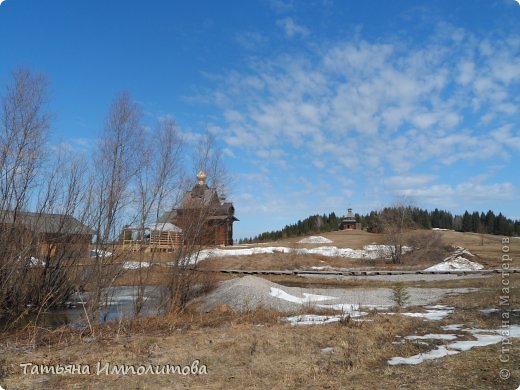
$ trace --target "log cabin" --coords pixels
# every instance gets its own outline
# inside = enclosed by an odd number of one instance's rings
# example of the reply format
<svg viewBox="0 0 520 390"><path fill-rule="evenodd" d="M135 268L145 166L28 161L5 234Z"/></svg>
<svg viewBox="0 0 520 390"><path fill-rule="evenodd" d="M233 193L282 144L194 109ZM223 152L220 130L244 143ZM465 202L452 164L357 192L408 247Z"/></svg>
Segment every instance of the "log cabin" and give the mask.
<svg viewBox="0 0 520 390"><path fill-rule="evenodd" d="M87 258L89 254L89 248L94 232L91 228L69 215L26 212L18 211L0 211L0 234L1 238L0 249L6 255L16 254L22 258L29 258L33 257L38 259L59 258Z"/></svg>

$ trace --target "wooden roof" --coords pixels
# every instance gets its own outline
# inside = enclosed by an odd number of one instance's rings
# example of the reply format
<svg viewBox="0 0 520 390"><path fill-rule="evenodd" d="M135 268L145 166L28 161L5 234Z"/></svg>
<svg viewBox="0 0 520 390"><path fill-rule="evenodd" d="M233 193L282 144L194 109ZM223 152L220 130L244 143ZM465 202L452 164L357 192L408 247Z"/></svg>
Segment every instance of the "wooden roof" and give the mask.
<svg viewBox="0 0 520 390"><path fill-rule="evenodd" d="M30 230L37 233L45 233L54 234L58 233L67 234L83 234L90 235L94 234L94 230L84 224L72 216L63 214L52 214L28 212L20 211L16 212L10 211L0 211L0 224L17 224L26 226Z"/></svg>

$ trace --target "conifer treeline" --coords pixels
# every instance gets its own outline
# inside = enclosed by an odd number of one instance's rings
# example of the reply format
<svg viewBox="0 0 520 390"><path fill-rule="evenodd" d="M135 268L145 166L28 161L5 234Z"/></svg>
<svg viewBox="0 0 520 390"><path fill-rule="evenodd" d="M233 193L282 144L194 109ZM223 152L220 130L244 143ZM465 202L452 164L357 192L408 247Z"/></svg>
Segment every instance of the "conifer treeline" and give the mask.
<svg viewBox="0 0 520 390"><path fill-rule="evenodd" d="M470 232L509 236L520 236L520 220L513 220L506 217L500 212L497 216L491 209L487 213L475 211L471 213L466 211L461 215L453 215L451 212L437 209L430 211L412 207L408 207L408 215L416 228L429 229L433 228L448 229L463 232ZM287 226L280 230L262 233L254 237L240 240L240 243L271 241L286 238L332 231L337 230L343 218L333 212L328 215L314 215ZM362 224L363 228L370 232L381 232L380 214L391 208L386 208L379 212L373 211L365 215L355 214L356 220Z"/></svg>
<svg viewBox="0 0 520 390"><path fill-rule="evenodd" d="M246 243L268 241L272 241L280 239L305 235L310 234L327 232L337 230L342 218L337 216L333 211L328 216L325 214L321 215L314 215L299 221L294 224L286 225L283 229L279 230L262 233L254 237L242 239L238 243ZM357 213L355 217L359 217Z"/></svg>

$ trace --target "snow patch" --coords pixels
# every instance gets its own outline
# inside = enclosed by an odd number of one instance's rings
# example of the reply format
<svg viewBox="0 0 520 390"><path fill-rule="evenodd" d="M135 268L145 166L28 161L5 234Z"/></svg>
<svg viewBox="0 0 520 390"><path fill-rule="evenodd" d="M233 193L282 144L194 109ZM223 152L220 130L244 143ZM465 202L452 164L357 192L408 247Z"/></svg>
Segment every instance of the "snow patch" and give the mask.
<svg viewBox="0 0 520 390"><path fill-rule="evenodd" d="M38 258L31 256L31 257L26 259L27 265L30 267L44 267L46 266L46 262Z"/></svg>
<svg viewBox="0 0 520 390"><path fill-rule="evenodd" d="M500 309L492 308L486 308L484 309L480 309L479 311L485 314L489 314L498 312L499 310Z"/></svg>
<svg viewBox="0 0 520 390"><path fill-rule="evenodd" d="M408 340L455 340L458 336L459 335L451 334L425 334L427 335L419 336L406 336L405 339Z"/></svg>
<svg viewBox="0 0 520 390"><path fill-rule="evenodd" d="M301 304L305 304L313 302L330 300L337 299L334 297L304 293L303 294L304 298L301 298L291 295L280 289L275 287L270 287L270 295L275 297L281 299L291 302Z"/></svg>
<svg viewBox="0 0 520 390"><path fill-rule="evenodd" d="M106 251L100 250L102 249L93 249L91 250L90 251L90 256L91 258L102 257L109 257L113 255L112 252Z"/></svg>
<svg viewBox="0 0 520 390"><path fill-rule="evenodd" d="M282 320L288 322L293 326L298 325L320 325L332 323L339 322L348 318L359 317L367 314L365 313L356 312L352 313L332 316L322 315L316 315L312 314L300 315L288 317L283 318ZM359 318L354 318L355 321Z"/></svg>
<svg viewBox="0 0 520 390"><path fill-rule="evenodd" d="M433 306L424 306L427 310L425 313L421 312L422 313L416 312L410 312L401 313L399 314L411 317L422 318L426 321L428 320L435 321L444 319L445 317L454 312L454 308L441 305L437 305ZM389 314L395 314L393 313L386 313Z"/></svg>
<svg viewBox="0 0 520 390"><path fill-rule="evenodd" d="M332 243L333 241L324 237L320 236L311 236L298 241L299 244L314 244L316 243L321 244Z"/></svg>
<svg viewBox="0 0 520 390"><path fill-rule="evenodd" d="M451 324L449 325L441 326L442 331L443 330L450 331L455 331L463 329L464 325L462 324Z"/></svg>
<svg viewBox="0 0 520 390"><path fill-rule="evenodd" d="M125 261L123 264L123 269L130 270L138 269L142 268L146 268L151 266L151 263L147 262L129 261Z"/></svg>
<svg viewBox="0 0 520 390"><path fill-rule="evenodd" d="M330 269L333 267L327 266L312 266L311 269L315 270L319 270Z"/></svg>
<svg viewBox="0 0 520 390"><path fill-rule="evenodd" d="M443 262L439 263L435 265L425 269L424 271L466 271L479 270L484 268L482 265L476 262L472 262L463 256L469 256L474 257L474 255L468 250L460 246L456 247L452 254L444 259Z"/></svg>
<svg viewBox="0 0 520 390"><path fill-rule="evenodd" d="M301 315L283 318L283 320L288 322L292 325L309 325L320 324L318 325L332 323L341 321L348 317L348 315L340 315L332 316L318 315L308 314L306 315Z"/></svg>
<svg viewBox="0 0 520 390"><path fill-rule="evenodd" d="M470 333L477 340L469 340L457 341L444 346L440 346L428 352L419 354L409 357L394 357L386 362L390 365L400 365L405 364L414 365L419 364L427 360L431 360L441 358L445 356L457 354L461 352L469 350L475 347L487 346L502 342L506 337L502 334L505 332L501 329L496 330L474 329L459 329L462 331ZM516 338L520 338L520 325L510 325L508 337ZM451 325L454 327L460 325Z"/></svg>
<svg viewBox="0 0 520 390"><path fill-rule="evenodd" d="M482 265L476 262L473 262L463 257L458 257L454 258L450 258L440 263L425 269L424 271L466 271L479 270L484 268Z"/></svg>
<svg viewBox="0 0 520 390"><path fill-rule="evenodd" d="M247 248L225 249L218 248L206 249L194 254L187 259L191 265L209 258L214 258L230 256L247 256L260 254L291 253L299 255L320 255L328 257L336 257L358 259L376 259L382 257L389 257L393 252L393 247L389 245L367 245L362 249L340 248L333 246L327 246L312 248L303 248L297 249L286 247L255 247ZM409 247L402 247L402 253L407 253L413 249Z"/></svg>

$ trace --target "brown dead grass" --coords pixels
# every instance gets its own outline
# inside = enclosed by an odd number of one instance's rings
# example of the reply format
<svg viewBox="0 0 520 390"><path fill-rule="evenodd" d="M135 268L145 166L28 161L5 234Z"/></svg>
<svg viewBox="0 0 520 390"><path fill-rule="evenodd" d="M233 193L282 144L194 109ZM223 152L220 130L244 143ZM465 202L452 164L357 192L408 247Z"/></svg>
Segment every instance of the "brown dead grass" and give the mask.
<svg viewBox="0 0 520 390"><path fill-rule="evenodd" d="M321 326L291 326L280 321L280 313L262 310L240 314L223 305L206 314L191 309L174 317L150 318L138 321L123 321L94 328L94 338L88 330L81 331L64 328L54 330L28 329L0 335L0 386L18 388L238 388L298 389L302 388L351 389L380 388L421 389L514 389L520 384L520 341L514 338L509 363L500 363L500 345L488 346L414 366L388 366L385 361L394 356L409 356L431 349L414 343L392 344L399 336L441 332L440 325L457 323L484 328L499 328L501 317L480 313L479 308L499 307L502 283L502 275L493 275L489 278L426 282L407 282L404 286L431 287L477 287L478 292L443 299L441 303L457 307L456 312L444 320L435 322L401 316L371 315L372 322L346 322ZM196 358L208 367L208 376L140 376L22 375L20 363L29 361L38 364L90 364L94 371L98 361L120 364L188 364ZM349 260L299 256L288 259L276 253L272 256L219 259L202 263L207 268L252 268L257 262L259 268L265 269L290 262L293 267L328 264L332 266ZM501 237L464 233L440 232L446 241L455 246L463 246L479 256L479 261L490 267L500 267ZM392 287L393 282L357 280L342 281L291 276L270 276L266 278L278 283L352 288L361 287ZM355 248L374 242L380 242L376 235L358 231L326 233L322 235L335 241L333 245ZM511 307L520 308L520 275L509 275ZM164 277L164 269L152 266L146 283L160 283ZM510 255L515 259L512 266L519 268L520 240L512 241ZM136 275L134 271L127 271L120 280L120 284L131 284ZM501 368L510 368L512 376L508 381L499 380L498 373ZM213 274L219 280L234 277L230 275ZM324 347L334 347L334 353L321 353ZM276 244L289 246L290 240Z"/></svg>
<svg viewBox="0 0 520 390"><path fill-rule="evenodd" d="M469 352L415 366L386 366L386 360L393 356L410 356L430 349L414 343L392 344L398 335L420 334L439 332L438 324L401 316L374 316L374 322L361 323L349 322L324 326L293 326L276 322L276 315L268 312L238 316L234 313L224 311L211 322L201 319L184 319L190 326L173 319L167 328L154 326L154 322L149 320L140 329L138 324L132 331L107 329L95 339L85 337L81 340L68 341L63 337L59 343L40 347L33 351L25 352L11 348L4 352L8 374L1 384L21 388L68 388L72 387L131 388L312 388L350 388L354 389L375 388L412 388L416 389L449 388L509 388L520 379L519 367L513 367L513 379L506 384L496 377L501 364L495 347L479 348ZM196 358L208 367L208 375L204 376L84 376L22 375L18 364L29 361L39 364L78 363L90 365L94 371L98 361L120 364L188 364ZM520 348L515 344L512 357L520 358ZM334 347L334 353L322 353L321 348Z"/></svg>
<svg viewBox="0 0 520 390"><path fill-rule="evenodd" d="M417 230L409 233L416 236L415 240L422 244L433 237L438 237L437 246L425 247L404 256L403 263L398 265L391 264L383 260L372 261L340 258L333 258L316 255L299 255L295 253L283 254L278 253L247 256L231 256L207 260L201 263L200 268L250 270L281 270L308 269L314 266L338 268L358 268L367 269L372 268L392 270L413 270L422 269L442 261L449 252L448 246L454 247L461 246L466 248L476 255L472 260L482 263L486 268L497 268L501 266L502 246L500 236L487 235L449 231L435 231ZM380 234L369 233L365 231L340 231L320 234L322 236L331 239L333 243L323 245L344 248L360 249L365 245L373 243L384 243L384 236ZM292 248L310 248L322 245L318 244L296 244L303 237L298 237L264 244L253 244L253 246L284 246ZM517 260L512 265L520 268L520 239L511 238L510 255Z"/></svg>
<svg viewBox="0 0 520 390"><path fill-rule="evenodd" d="M502 279L495 277L485 281L480 292L445 298L442 303L457 307L457 312L440 321L427 321L403 316L369 315L370 322L346 322L320 326L291 326L280 321L280 313L261 309L239 314L224 305L206 314L191 309L176 316L121 322L94 327L94 338L90 333L65 328L49 331L41 330L35 340L31 339L34 333L21 331L0 337L0 347L4 376L0 381L1 385L19 388L258 388L279 389L286 388L363 389L367 388L450 389L515 389L520 382L520 370L517 363L520 358L520 341L514 338L509 365L500 363L499 345L479 348L453 356L423 363L417 366L388 366L385 361L394 356L410 356L433 348L409 342L402 344L392 344L400 336L442 332L440 325L460 323L470 326L494 329L500 327L500 318L481 314L479 308L498 307ZM20 364L28 361L38 364L76 363L89 364L94 371L98 361L120 364L188 364L196 358L208 367L208 375L202 376L95 376L22 375ZM520 278L511 275L511 306L520 307ZM504 367L510 369L513 375L509 381L503 381L498 378L498 371ZM322 348L333 347L334 353L321 353ZM34 341L37 347L31 348Z"/></svg>

